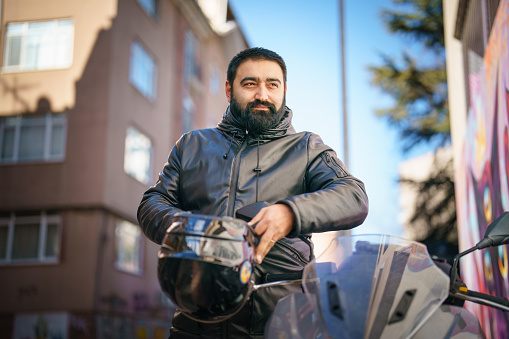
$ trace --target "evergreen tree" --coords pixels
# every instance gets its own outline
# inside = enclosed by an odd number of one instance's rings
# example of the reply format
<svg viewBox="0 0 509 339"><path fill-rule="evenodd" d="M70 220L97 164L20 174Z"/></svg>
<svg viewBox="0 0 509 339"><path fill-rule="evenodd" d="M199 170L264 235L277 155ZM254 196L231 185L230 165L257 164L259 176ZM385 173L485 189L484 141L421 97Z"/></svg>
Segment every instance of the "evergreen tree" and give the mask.
<svg viewBox="0 0 509 339"><path fill-rule="evenodd" d="M421 45L428 54L417 60L404 51L400 65L391 57L382 54L382 65L369 67L373 83L394 99L394 106L375 110L378 116L387 120L389 124L399 130L402 143L402 150L406 152L421 144L429 145L437 151L440 147L450 144L450 124L448 108L442 0L392 0L399 11L383 10L382 19L389 30ZM449 258L448 252L457 252L457 238L456 215L452 161L448 162L444 165L435 160L435 167L427 180L420 182L407 178L400 178L399 182L414 186L418 192L414 213L410 219L411 227L418 233L417 240L427 243L430 253Z"/></svg>

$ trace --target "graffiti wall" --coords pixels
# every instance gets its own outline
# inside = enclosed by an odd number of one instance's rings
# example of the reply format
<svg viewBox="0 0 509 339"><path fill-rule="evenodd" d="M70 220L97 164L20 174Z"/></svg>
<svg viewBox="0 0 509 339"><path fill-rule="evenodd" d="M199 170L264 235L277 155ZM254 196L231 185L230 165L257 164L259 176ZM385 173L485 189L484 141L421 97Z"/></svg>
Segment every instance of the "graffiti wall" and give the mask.
<svg viewBox="0 0 509 339"><path fill-rule="evenodd" d="M479 61L479 71L468 74L470 98L464 147L462 172L456 174L456 182L460 239L460 249L464 250L473 246L481 239L489 223L505 211L509 211L509 55L508 47L509 40L509 0L501 0L483 59L469 51L469 63ZM509 245L478 251L462 259L461 264L462 276L470 289L505 297L509 297L509 268L508 257ZM488 338L509 338L509 314L467 302L467 307L476 313Z"/></svg>

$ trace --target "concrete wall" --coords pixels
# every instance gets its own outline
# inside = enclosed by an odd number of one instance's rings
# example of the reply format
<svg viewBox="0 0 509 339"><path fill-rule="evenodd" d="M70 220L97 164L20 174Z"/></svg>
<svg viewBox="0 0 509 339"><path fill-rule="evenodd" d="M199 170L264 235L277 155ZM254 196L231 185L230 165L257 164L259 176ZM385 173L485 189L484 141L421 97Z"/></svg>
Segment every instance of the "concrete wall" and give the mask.
<svg viewBox="0 0 509 339"><path fill-rule="evenodd" d="M460 161L463 143L466 127L467 108L466 104L464 67L461 42L454 37L454 33L456 24L456 17L459 0L448 0L443 2L444 20L444 34L447 57L446 60L447 78L450 82L448 89L448 102L450 113L450 120L455 172L463 165Z"/></svg>

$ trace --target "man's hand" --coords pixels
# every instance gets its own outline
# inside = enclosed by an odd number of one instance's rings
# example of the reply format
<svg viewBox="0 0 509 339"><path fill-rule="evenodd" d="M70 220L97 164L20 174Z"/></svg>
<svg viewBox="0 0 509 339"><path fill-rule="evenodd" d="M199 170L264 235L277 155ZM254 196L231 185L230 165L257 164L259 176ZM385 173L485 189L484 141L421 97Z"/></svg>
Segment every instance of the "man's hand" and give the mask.
<svg viewBox="0 0 509 339"><path fill-rule="evenodd" d="M258 245L255 250L255 259L260 265L266 255L274 245L275 242L289 234L293 227L294 219L294 214L290 207L284 204L274 204L260 210L248 224L251 226L257 223L257 224L254 230L257 235L261 237Z"/></svg>

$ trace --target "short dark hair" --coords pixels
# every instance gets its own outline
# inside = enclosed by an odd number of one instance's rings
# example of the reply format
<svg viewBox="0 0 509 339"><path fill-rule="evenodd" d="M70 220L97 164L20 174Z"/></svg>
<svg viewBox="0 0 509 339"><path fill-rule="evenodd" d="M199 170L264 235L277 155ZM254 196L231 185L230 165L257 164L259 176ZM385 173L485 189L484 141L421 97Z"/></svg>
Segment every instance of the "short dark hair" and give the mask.
<svg viewBox="0 0 509 339"><path fill-rule="evenodd" d="M266 60L276 62L280 66L283 73L284 83L286 83L287 79L287 72L286 65L282 57L276 53L270 50L263 48L259 47L255 47L240 51L237 55L233 57L229 64L227 72L227 78L228 82L232 85L235 78L237 69L244 61L249 60Z"/></svg>

